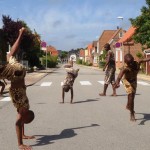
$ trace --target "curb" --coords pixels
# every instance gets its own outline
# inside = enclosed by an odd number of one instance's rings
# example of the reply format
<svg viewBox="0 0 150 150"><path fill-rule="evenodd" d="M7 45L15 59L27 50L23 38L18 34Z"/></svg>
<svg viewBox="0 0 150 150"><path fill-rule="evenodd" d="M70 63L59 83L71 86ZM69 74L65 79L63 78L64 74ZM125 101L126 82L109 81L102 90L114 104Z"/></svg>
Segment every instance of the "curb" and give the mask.
<svg viewBox="0 0 150 150"><path fill-rule="evenodd" d="M137 77L137 78L141 80L148 81L150 82L150 75L143 74L139 73ZM81 67L97 70L102 71L103 71L102 68L95 67L89 66L80 65L76 64ZM117 76L118 75L120 71L118 68L116 71Z"/></svg>

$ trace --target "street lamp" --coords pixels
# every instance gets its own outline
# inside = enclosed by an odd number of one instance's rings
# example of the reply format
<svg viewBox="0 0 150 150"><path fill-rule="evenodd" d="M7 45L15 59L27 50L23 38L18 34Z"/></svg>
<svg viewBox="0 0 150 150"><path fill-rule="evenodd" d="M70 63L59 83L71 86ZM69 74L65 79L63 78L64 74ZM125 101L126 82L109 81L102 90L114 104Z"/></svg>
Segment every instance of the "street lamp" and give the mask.
<svg viewBox="0 0 150 150"><path fill-rule="evenodd" d="M123 32L124 34L123 29L123 17L121 16L119 16L116 18L121 20L121 26L120 24L121 28L120 26L121 31L121 35L120 38L124 37L123 36ZM121 45L122 49L121 47L122 51L120 51L122 56L121 56L123 64L124 64L124 60L123 55L124 57L124 51L123 42L121 42Z"/></svg>
<svg viewBox="0 0 150 150"><path fill-rule="evenodd" d="M121 28L123 29L123 17L121 16L119 16L116 18L122 20Z"/></svg>

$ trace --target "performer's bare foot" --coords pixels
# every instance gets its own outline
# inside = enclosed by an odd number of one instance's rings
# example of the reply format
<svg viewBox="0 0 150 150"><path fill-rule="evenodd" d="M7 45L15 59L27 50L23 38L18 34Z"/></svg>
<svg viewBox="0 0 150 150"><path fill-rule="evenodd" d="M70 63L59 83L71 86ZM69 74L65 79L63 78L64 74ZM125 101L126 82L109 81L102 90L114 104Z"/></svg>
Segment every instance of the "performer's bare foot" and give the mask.
<svg viewBox="0 0 150 150"><path fill-rule="evenodd" d="M98 94L101 96L106 96L106 94L102 93Z"/></svg>
<svg viewBox="0 0 150 150"><path fill-rule="evenodd" d="M111 94L111 96L115 96L114 97L118 95L116 94Z"/></svg>
<svg viewBox="0 0 150 150"><path fill-rule="evenodd" d="M136 121L134 113L131 113L130 116L130 121L135 122Z"/></svg>
<svg viewBox="0 0 150 150"><path fill-rule="evenodd" d="M32 147L30 146L24 145L20 145L19 148L19 150L32 150Z"/></svg>
<svg viewBox="0 0 150 150"><path fill-rule="evenodd" d="M22 138L25 139L34 139L36 137L34 136L29 136L23 135Z"/></svg>

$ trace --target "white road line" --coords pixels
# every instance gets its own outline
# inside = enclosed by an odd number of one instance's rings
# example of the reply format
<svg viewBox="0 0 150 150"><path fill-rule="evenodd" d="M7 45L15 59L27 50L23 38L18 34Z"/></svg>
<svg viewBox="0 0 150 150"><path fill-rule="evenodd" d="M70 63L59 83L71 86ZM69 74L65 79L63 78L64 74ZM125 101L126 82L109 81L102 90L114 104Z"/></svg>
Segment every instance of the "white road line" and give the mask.
<svg viewBox="0 0 150 150"><path fill-rule="evenodd" d="M142 81L137 81L137 83L141 85L150 86L150 84Z"/></svg>
<svg viewBox="0 0 150 150"><path fill-rule="evenodd" d="M6 101L11 101L11 98L10 97L6 97L0 100L1 101L6 102L4 101L8 102Z"/></svg>
<svg viewBox="0 0 150 150"><path fill-rule="evenodd" d="M104 81L97 81L101 84L104 85Z"/></svg>
<svg viewBox="0 0 150 150"><path fill-rule="evenodd" d="M88 81L80 81L80 84L83 85L93 85Z"/></svg>
<svg viewBox="0 0 150 150"><path fill-rule="evenodd" d="M44 82L40 85L43 86L51 86L52 82Z"/></svg>
<svg viewBox="0 0 150 150"><path fill-rule="evenodd" d="M63 84L63 82L61 82L61 87Z"/></svg>

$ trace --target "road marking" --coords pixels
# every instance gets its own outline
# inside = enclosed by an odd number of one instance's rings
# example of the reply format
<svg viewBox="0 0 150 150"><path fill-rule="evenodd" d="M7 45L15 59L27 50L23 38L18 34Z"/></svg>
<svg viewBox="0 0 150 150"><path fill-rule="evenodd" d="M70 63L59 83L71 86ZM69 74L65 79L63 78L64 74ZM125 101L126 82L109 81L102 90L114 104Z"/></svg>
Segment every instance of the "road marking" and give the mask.
<svg viewBox="0 0 150 150"><path fill-rule="evenodd" d="M52 82L44 82L40 85L43 86L51 86Z"/></svg>
<svg viewBox="0 0 150 150"><path fill-rule="evenodd" d="M104 81L97 81L101 84L104 85Z"/></svg>
<svg viewBox="0 0 150 150"><path fill-rule="evenodd" d="M80 84L83 85L93 85L88 81L80 81Z"/></svg>
<svg viewBox="0 0 150 150"><path fill-rule="evenodd" d="M11 98L10 97L6 97L0 100L1 101L6 102L4 101L8 102L6 101L11 101Z"/></svg>
<svg viewBox="0 0 150 150"><path fill-rule="evenodd" d="M141 85L150 86L150 84L142 81L137 81L137 83Z"/></svg>
<svg viewBox="0 0 150 150"><path fill-rule="evenodd" d="M61 87L63 84L63 82L61 82Z"/></svg>

